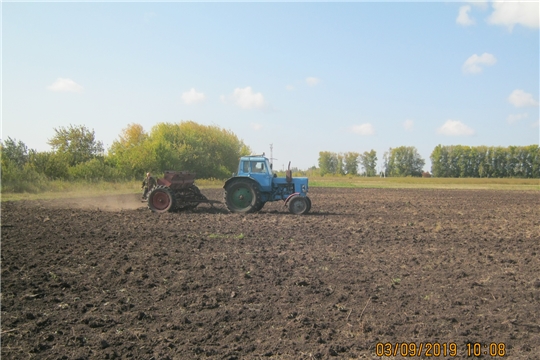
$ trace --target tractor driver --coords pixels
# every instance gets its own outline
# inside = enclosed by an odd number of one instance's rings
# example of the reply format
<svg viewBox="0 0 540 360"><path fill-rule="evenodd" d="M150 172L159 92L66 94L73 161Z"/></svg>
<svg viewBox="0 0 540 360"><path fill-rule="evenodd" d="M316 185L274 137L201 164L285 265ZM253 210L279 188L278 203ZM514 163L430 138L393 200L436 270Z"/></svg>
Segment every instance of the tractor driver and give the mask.
<svg viewBox="0 0 540 360"><path fill-rule="evenodd" d="M141 188L144 188L143 197L145 200L148 194L156 185L156 181L152 176L150 172L147 172L146 177L143 182Z"/></svg>

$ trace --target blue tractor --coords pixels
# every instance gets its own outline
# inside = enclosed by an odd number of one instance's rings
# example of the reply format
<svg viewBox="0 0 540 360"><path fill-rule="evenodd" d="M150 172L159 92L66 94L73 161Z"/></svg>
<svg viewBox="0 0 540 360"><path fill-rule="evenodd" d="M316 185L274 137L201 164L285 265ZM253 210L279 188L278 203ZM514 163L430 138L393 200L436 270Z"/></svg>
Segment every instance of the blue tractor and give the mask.
<svg viewBox="0 0 540 360"><path fill-rule="evenodd" d="M225 204L230 211L234 213L249 213L256 212L262 209L266 202L283 200L291 213L299 215L309 213L311 206L311 201L307 195L308 189L308 178L293 178L289 162L289 168L286 172L286 178L278 178L272 171L269 161L264 155L245 156L240 158L238 172L225 182L224 187L225 192L224 197Z"/></svg>

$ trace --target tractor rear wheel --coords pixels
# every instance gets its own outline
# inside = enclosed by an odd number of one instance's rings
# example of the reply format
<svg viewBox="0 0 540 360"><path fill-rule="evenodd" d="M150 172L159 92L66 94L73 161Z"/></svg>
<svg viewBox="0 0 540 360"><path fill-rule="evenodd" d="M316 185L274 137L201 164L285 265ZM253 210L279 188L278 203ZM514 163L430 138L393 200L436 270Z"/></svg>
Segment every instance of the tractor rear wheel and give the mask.
<svg viewBox="0 0 540 360"><path fill-rule="evenodd" d="M234 213L249 213L257 211L261 209L263 205L261 199L260 192L256 184L254 184L249 180L239 179L228 185L225 189L225 202L228 209Z"/></svg>
<svg viewBox="0 0 540 360"><path fill-rule="evenodd" d="M288 204L290 212L297 215L301 215L307 213L309 210L309 200L306 200L306 197L299 196L295 196L290 199Z"/></svg>
<svg viewBox="0 0 540 360"><path fill-rule="evenodd" d="M265 204L266 203L261 201L260 204L255 211L260 211L264 206Z"/></svg>
<svg viewBox="0 0 540 360"><path fill-rule="evenodd" d="M175 197L169 188L162 186L156 186L148 196L148 207L154 212L158 213L162 213L175 210Z"/></svg>

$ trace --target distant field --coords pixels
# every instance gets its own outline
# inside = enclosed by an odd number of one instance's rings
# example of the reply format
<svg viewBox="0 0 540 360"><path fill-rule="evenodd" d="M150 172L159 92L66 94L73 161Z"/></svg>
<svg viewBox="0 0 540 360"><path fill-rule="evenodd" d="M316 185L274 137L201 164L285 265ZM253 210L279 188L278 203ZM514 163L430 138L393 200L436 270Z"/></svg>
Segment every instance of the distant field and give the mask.
<svg viewBox="0 0 540 360"><path fill-rule="evenodd" d="M523 190L540 191L540 179L513 179L501 178L495 179L475 178L387 178L373 177L369 178L363 177L328 177L309 177L309 183L311 187L365 188L378 188L455 189L466 189L515 190ZM43 199L68 198L139 193L141 184L137 181L118 183L72 183L60 181L51 182L50 190L39 193L2 193L2 201L30 200ZM209 188L220 188L224 185L222 180L196 180L196 185L202 189Z"/></svg>

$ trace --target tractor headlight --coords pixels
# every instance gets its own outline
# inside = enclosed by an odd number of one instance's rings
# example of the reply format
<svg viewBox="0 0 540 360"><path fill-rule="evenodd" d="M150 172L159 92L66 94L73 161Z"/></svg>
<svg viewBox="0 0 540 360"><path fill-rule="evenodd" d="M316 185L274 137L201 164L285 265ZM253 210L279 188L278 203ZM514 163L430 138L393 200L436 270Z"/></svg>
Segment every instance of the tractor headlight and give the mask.
<svg viewBox="0 0 540 360"><path fill-rule="evenodd" d="M301 187L302 192L305 193L307 192L306 186L304 183Z"/></svg>

